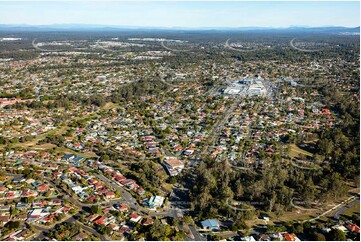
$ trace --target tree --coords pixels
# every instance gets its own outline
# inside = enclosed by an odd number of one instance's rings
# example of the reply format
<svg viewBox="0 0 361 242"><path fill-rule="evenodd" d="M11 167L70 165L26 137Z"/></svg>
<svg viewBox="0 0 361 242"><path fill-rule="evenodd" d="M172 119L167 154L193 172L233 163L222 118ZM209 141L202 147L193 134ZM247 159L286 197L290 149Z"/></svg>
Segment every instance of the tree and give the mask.
<svg viewBox="0 0 361 242"><path fill-rule="evenodd" d="M188 216L184 216L183 221L188 224L194 224L193 218L192 217L187 215Z"/></svg>
<svg viewBox="0 0 361 242"><path fill-rule="evenodd" d="M351 219L353 223L358 224L360 224L360 216L357 214L353 214Z"/></svg>
<svg viewBox="0 0 361 242"><path fill-rule="evenodd" d="M168 224L160 224L159 220L155 220L151 227L149 231L151 240L169 240L169 236L171 235L172 231L172 229L170 225Z"/></svg>
<svg viewBox="0 0 361 242"><path fill-rule="evenodd" d="M311 234L312 240L319 241L326 241L326 239L325 235L321 234L323 233L314 232Z"/></svg>
<svg viewBox="0 0 361 242"><path fill-rule="evenodd" d="M327 235L326 234L327 240L336 241L346 241L347 239L347 238L344 232L340 230L336 229L332 229Z"/></svg>
<svg viewBox="0 0 361 242"><path fill-rule="evenodd" d="M240 180L237 180L235 184L235 186L234 193L235 197L240 197L244 194L244 190L242 184Z"/></svg>
<svg viewBox="0 0 361 242"><path fill-rule="evenodd" d="M102 160L108 161L110 159L109 155L106 155L106 154L102 156Z"/></svg>
<svg viewBox="0 0 361 242"><path fill-rule="evenodd" d="M290 232L295 233L303 233L303 228L302 224L298 223L294 224L293 224L290 229Z"/></svg>
<svg viewBox="0 0 361 242"><path fill-rule="evenodd" d="M112 231L112 228L108 226L102 225L101 224L98 228L99 233L104 234L102 235L106 234L104 235L110 235Z"/></svg>
<svg viewBox="0 0 361 242"><path fill-rule="evenodd" d="M32 197L26 197L25 199L25 203L32 203L34 201L35 197L31 196Z"/></svg>
<svg viewBox="0 0 361 242"><path fill-rule="evenodd" d="M16 208L12 207L11 208L11 216L16 216L19 212Z"/></svg>
<svg viewBox="0 0 361 242"><path fill-rule="evenodd" d="M168 183L173 184L175 184L177 181L177 179L173 176L169 179Z"/></svg>
<svg viewBox="0 0 361 242"><path fill-rule="evenodd" d="M60 221L65 218L65 214L63 213L59 213L56 219L58 220L56 221Z"/></svg>
<svg viewBox="0 0 361 242"><path fill-rule="evenodd" d="M4 227L11 229L15 229L19 228L20 224L20 222L18 221L10 221L4 225L6 226Z"/></svg>
<svg viewBox="0 0 361 242"><path fill-rule="evenodd" d="M90 209L92 213L95 214L95 213L100 214L102 211L100 207L96 205L93 205L93 207L92 205Z"/></svg>

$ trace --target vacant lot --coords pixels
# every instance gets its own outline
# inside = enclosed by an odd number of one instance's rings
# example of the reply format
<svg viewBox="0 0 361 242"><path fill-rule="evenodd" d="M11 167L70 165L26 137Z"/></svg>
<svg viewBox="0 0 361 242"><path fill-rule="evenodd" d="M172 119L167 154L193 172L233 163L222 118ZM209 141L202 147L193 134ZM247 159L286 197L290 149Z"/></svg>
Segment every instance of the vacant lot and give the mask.
<svg viewBox="0 0 361 242"><path fill-rule="evenodd" d="M288 155L293 158L300 158L310 156L311 156L312 158L313 154L307 151L300 148L296 145L294 144L290 144L289 147L289 151Z"/></svg>

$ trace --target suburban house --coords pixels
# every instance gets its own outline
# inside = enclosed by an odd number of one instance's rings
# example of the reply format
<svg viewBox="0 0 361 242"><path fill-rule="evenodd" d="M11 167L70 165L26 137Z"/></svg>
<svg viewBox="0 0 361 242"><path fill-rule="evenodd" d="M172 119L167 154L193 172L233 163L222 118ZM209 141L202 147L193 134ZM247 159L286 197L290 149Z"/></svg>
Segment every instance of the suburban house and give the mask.
<svg viewBox="0 0 361 242"><path fill-rule="evenodd" d="M125 204L123 203L121 203L116 206L116 207L118 211L123 212L128 211L129 207Z"/></svg>
<svg viewBox="0 0 361 242"><path fill-rule="evenodd" d="M115 198L115 193L111 191L112 192L109 192L105 193L105 197L106 199L110 199Z"/></svg>
<svg viewBox="0 0 361 242"><path fill-rule="evenodd" d="M347 224L345 227L350 231L358 233L360 233L360 227L355 224Z"/></svg>
<svg viewBox="0 0 361 242"><path fill-rule="evenodd" d="M286 241L302 241L293 233L287 233L283 234L283 236Z"/></svg>
<svg viewBox="0 0 361 242"><path fill-rule="evenodd" d="M73 160L76 156L73 154L66 154L60 159L63 161L70 162L68 161L73 161Z"/></svg>
<svg viewBox="0 0 361 242"><path fill-rule="evenodd" d="M201 224L203 229L208 230L219 230L220 226L218 220L212 219L208 219L201 222Z"/></svg>
<svg viewBox="0 0 361 242"><path fill-rule="evenodd" d="M105 223L106 217L104 216L102 216L93 222L95 223L93 224L97 225L101 225Z"/></svg>
<svg viewBox="0 0 361 242"><path fill-rule="evenodd" d="M137 214L133 213L129 215L130 221L134 223L137 223L143 218Z"/></svg>
<svg viewBox="0 0 361 242"><path fill-rule="evenodd" d="M155 208L160 207L162 206L165 199L164 197L160 196L154 196L150 197L150 198L148 202L148 206L151 208Z"/></svg>
<svg viewBox="0 0 361 242"><path fill-rule="evenodd" d="M49 186L45 184L42 184L38 186L37 189L39 192L45 192L49 190Z"/></svg>
<svg viewBox="0 0 361 242"><path fill-rule="evenodd" d="M175 176L179 174L182 170L184 167L184 163L176 158L174 157L165 157L163 164L165 167L170 176Z"/></svg>
<svg viewBox="0 0 361 242"><path fill-rule="evenodd" d="M243 238L242 236L240 240L243 241L256 241L256 239L252 236L244 236Z"/></svg>
<svg viewBox="0 0 361 242"><path fill-rule="evenodd" d="M153 224L153 222L154 222L152 218L143 218L142 222L143 226L147 226Z"/></svg>

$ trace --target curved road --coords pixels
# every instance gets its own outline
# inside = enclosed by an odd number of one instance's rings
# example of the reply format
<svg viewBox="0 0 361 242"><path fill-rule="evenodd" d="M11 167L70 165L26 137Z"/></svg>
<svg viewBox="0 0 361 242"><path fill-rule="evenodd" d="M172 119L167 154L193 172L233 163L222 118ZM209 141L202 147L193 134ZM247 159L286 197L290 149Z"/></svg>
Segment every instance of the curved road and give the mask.
<svg viewBox="0 0 361 242"><path fill-rule="evenodd" d="M352 207L356 205L358 203L360 203L360 197L357 197L349 203L343 206L336 210L333 216L335 219L339 219L340 218L340 214L344 213L347 209Z"/></svg>
<svg viewBox="0 0 361 242"><path fill-rule="evenodd" d="M342 202L337 205L314 218L302 221L302 222L313 221L314 221L327 214L335 210L335 213L334 218L335 216L339 217L340 213L341 213L347 209L349 205L349 204L353 204L359 202L360 200L359 195L357 196L352 196L348 198Z"/></svg>
<svg viewBox="0 0 361 242"><path fill-rule="evenodd" d="M32 46L37 50L45 52L58 52L62 50L56 50L58 49L54 50L47 50L39 47L38 44L35 44L36 39L35 38L32 42Z"/></svg>
<svg viewBox="0 0 361 242"><path fill-rule="evenodd" d="M95 173L92 174L95 176L104 183L109 185L112 189L120 191L122 196L124 199L126 204L131 208L135 210L139 210L139 206L135 198L126 190L122 187L116 184L115 181L113 181L109 179L102 175Z"/></svg>
<svg viewBox="0 0 361 242"><path fill-rule="evenodd" d="M166 49L171 51L178 52L187 52L191 50L189 49L173 49L169 47L164 44L164 41L161 41L161 46Z"/></svg>
<svg viewBox="0 0 361 242"><path fill-rule="evenodd" d="M224 46L229 49L240 52L248 52L255 51L258 49L253 49L247 50L237 49L231 46L230 45L229 43L230 39L231 38L227 39Z"/></svg>
<svg viewBox="0 0 361 242"><path fill-rule="evenodd" d="M294 43L293 43L296 38L294 38L290 41L290 45L293 49L303 52L316 52L320 51L319 49L309 50L303 49L295 46Z"/></svg>

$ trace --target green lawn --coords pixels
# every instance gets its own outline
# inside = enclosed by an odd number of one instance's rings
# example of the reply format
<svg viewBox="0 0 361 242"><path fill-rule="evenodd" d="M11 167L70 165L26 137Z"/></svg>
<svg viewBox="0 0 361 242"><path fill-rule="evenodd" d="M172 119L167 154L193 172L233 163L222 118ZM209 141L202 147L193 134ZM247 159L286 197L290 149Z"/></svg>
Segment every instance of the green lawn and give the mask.
<svg viewBox="0 0 361 242"><path fill-rule="evenodd" d="M358 213L359 215L360 211L360 203L355 204L353 207L347 209L343 214L348 216L352 216L354 213Z"/></svg>
<svg viewBox="0 0 361 242"><path fill-rule="evenodd" d="M300 148L296 145L295 144L291 144L290 143L289 148L290 146L288 155L293 158L299 157L301 155L309 156L313 156L313 154L307 151Z"/></svg>

